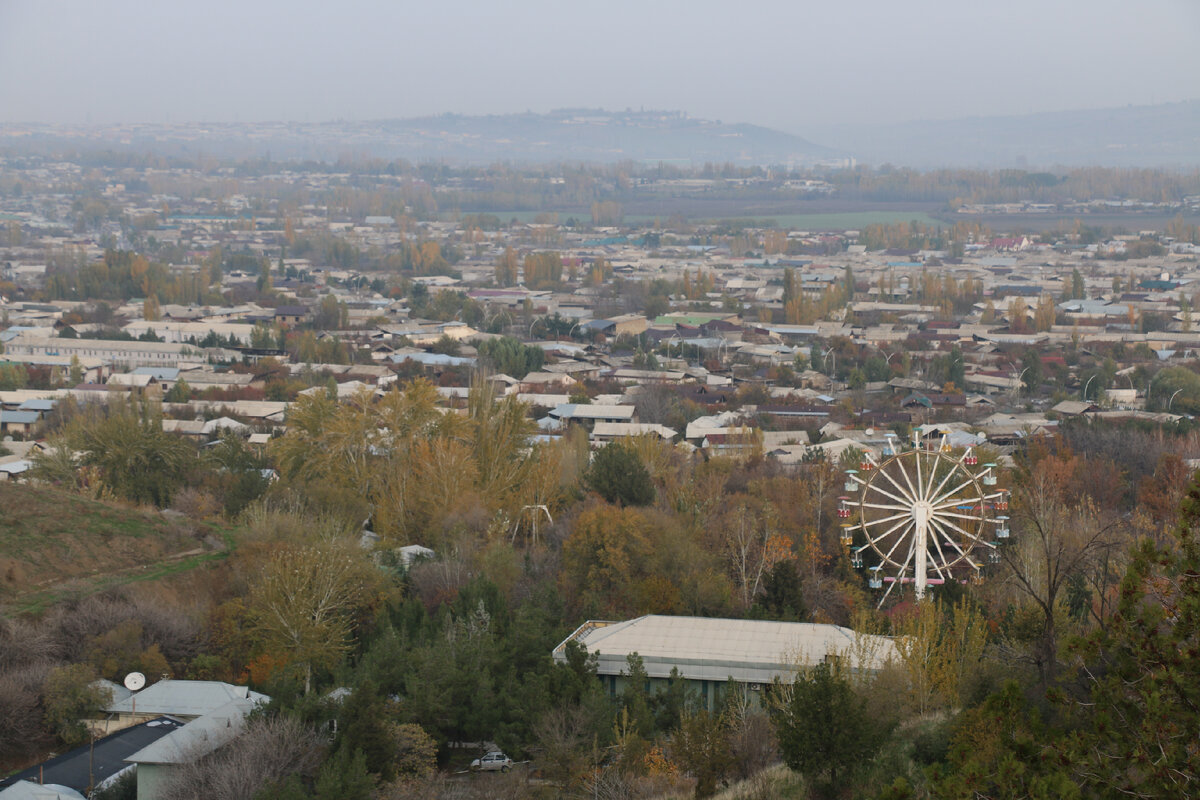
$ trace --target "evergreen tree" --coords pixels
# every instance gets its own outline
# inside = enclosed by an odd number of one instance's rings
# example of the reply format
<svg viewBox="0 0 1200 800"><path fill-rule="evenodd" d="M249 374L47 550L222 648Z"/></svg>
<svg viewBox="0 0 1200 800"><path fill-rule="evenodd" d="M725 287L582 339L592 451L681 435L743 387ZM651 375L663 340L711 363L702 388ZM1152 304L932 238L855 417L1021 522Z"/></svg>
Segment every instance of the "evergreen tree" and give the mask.
<svg viewBox="0 0 1200 800"><path fill-rule="evenodd" d="M1200 655L1200 483L1193 481L1184 499L1174 542L1163 546L1148 540L1138 545L1121 587L1119 609L1107 625L1078 645L1089 666L1082 672L1088 691L1078 706L1091 720L1072 735L1067 751L1082 783L1101 797L1182 797L1191 795L1200 779Z"/></svg>
<svg viewBox="0 0 1200 800"><path fill-rule="evenodd" d="M368 772L378 775L386 781L395 777L393 742L389 726L389 715L386 702L372 681L368 680L358 686L350 696L345 699L338 720L338 733L334 743L335 754L334 759L341 758L347 769L361 757Z"/></svg>
<svg viewBox="0 0 1200 800"><path fill-rule="evenodd" d="M367 768L366 757L362 750L356 749L351 756L346 749L339 749L323 766L318 776L315 787L315 800L371 800L376 780Z"/></svg>
<svg viewBox="0 0 1200 800"><path fill-rule="evenodd" d="M648 471L636 451L631 447L619 442L614 442L596 452L586 476L587 485L609 502L625 506L649 505L654 500L655 490Z"/></svg>
<svg viewBox="0 0 1200 800"><path fill-rule="evenodd" d="M828 662L824 662L797 677L782 701L772 713L781 753L787 766L818 784L821 794L832 796L839 792L845 779L875 754L888 732L885 725L874 715L843 674Z"/></svg>

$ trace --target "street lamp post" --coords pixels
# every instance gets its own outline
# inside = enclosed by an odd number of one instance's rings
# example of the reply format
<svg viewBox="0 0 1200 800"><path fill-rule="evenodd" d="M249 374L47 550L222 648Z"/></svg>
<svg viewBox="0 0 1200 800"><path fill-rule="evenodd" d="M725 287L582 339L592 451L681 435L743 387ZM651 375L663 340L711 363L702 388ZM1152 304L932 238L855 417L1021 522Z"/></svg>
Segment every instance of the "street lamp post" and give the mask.
<svg viewBox="0 0 1200 800"><path fill-rule="evenodd" d="M1018 400L1019 400L1023 377L1025 373L1029 371L1030 368L1026 367L1027 368L1022 369L1018 376L1016 384L1016 391Z"/></svg>
<svg viewBox="0 0 1200 800"><path fill-rule="evenodd" d="M1088 380L1085 384L1084 389L1082 395L1082 399L1087 402L1088 396L1087 392L1091 382L1097 376L1094 373Z"/></svg>
<svg viewBox="0 0 1200 800"><path fill-rule="evenodd" d="M1180 388L1175 391L1171 396L1169 400L1167 412L1170 413L1174 398L1184 389Z"/></svg>
<svg viewBox="0 0 1200 800"><path fill-rule="evenodd" d="M828 371L830 357L832 356L833 360L833 370L836 374L836 353L832 346L825 351L823 361L823 365L826 369ZM831 373L830 378L834 377Z"/></svg>
<svg viewBox="0 0 1200 800"><path fill-rule="evenodd" d="M490 322L495 320L502 316L507 317L509 325L513 325L513 319L507 310L501 309L501 310L487 318L486 317L484 322L485 328L490 324Z"/></svg>

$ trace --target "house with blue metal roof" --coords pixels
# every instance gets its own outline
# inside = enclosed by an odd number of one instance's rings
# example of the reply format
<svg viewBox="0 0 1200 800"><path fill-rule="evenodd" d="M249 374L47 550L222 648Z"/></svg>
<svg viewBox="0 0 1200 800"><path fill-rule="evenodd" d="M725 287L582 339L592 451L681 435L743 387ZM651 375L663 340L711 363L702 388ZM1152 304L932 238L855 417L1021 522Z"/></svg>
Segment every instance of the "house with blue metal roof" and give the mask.
<svg viewBox="0 0 1200 800"><path fill-rule="evenodd" d="M25 435L31 432L41 419L41 415L38 411L18 410L0 410L0 434L19 435Z"/></svg>

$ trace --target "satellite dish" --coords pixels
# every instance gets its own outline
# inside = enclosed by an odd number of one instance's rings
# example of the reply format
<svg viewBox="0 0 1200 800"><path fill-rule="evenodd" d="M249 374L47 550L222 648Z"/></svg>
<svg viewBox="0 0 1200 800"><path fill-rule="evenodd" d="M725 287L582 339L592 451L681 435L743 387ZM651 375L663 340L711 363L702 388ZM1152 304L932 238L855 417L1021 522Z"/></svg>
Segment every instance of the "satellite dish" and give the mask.
<svg viewBox="0 0 1200 800"><path fill-rule="evenodd" d="M143 688L146 683L146 678L141 672L131 672L124 677L124 686L129 690L135 692Z"/></svg>
<svg viewBox="0 0 1200 800"><path fill-rule="evenodd" d="M868 436L872 436L876 433L873 427L869 427L865 430L865 434Z"/></svg>

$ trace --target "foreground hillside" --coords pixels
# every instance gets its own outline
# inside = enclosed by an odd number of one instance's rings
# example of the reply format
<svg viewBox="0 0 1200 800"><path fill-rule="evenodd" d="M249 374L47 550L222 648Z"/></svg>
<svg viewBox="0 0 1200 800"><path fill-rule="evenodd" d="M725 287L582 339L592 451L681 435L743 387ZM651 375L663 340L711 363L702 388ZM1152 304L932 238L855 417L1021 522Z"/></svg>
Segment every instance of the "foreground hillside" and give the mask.
<svg viewBox="0 0 1200 800"><path fill-rule="evenodd" d="M214 555L201 539L208 531L184 519L173 519L162 514L94 500L50 488L0 483L0 603L16 610L32 610L52 600L68 583L81 589L96 588L155 577L188 568Z"/></svg>

